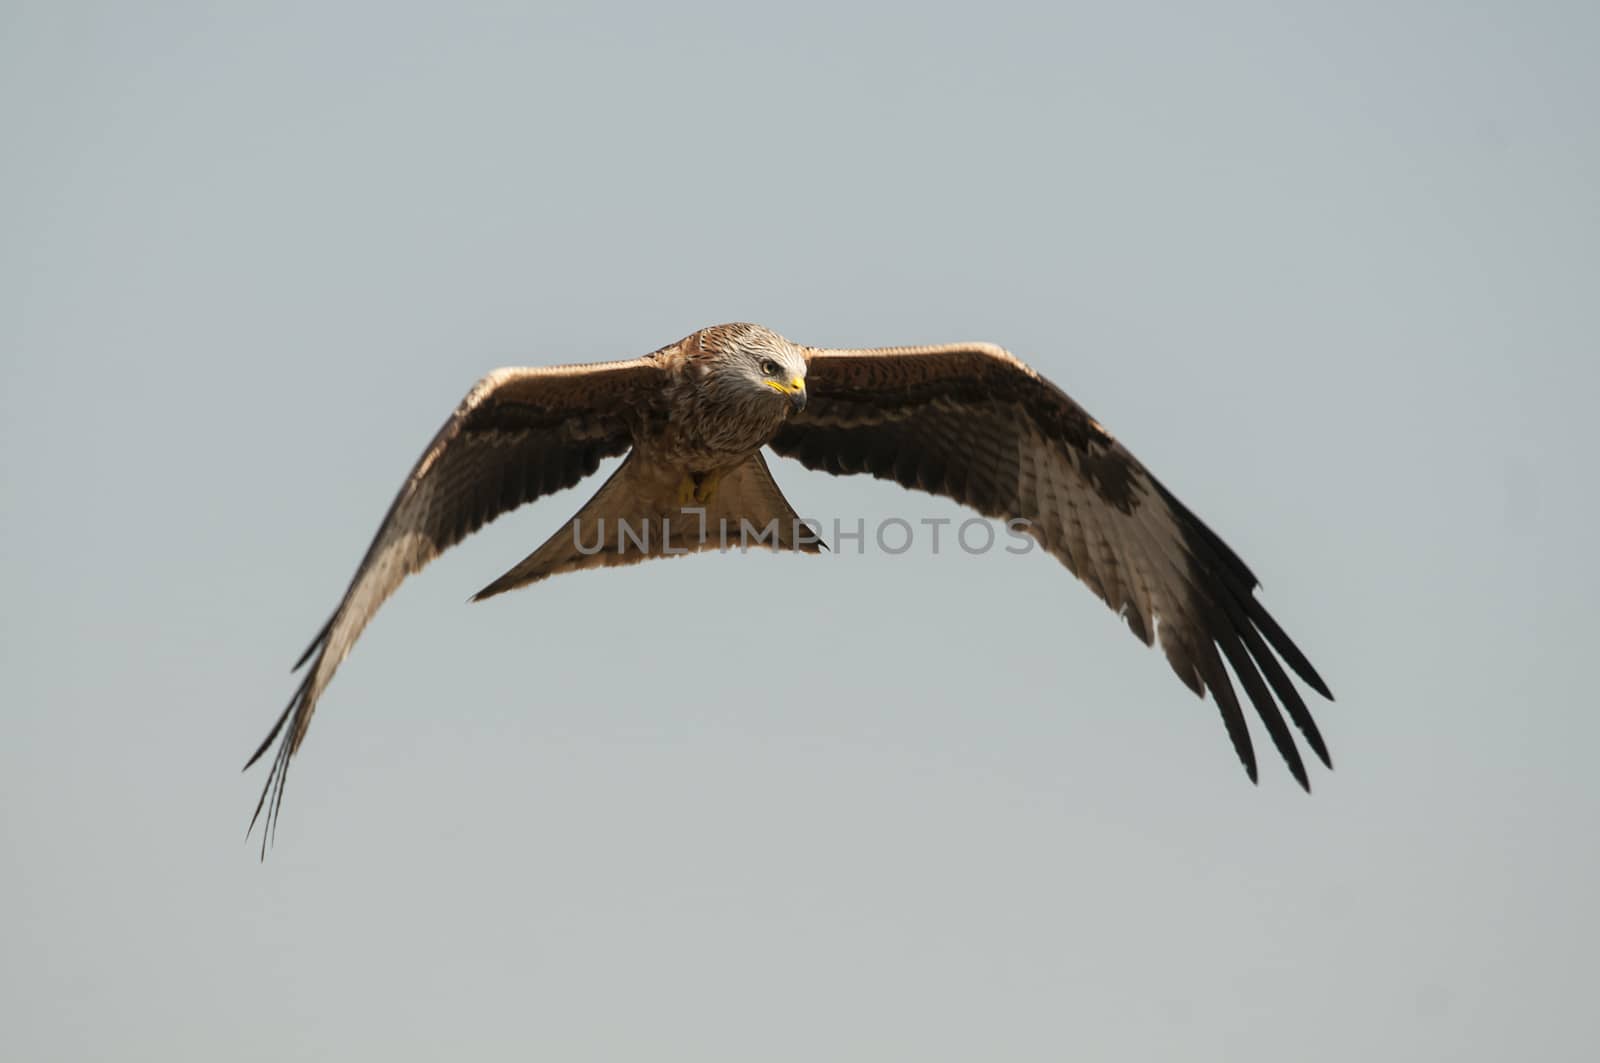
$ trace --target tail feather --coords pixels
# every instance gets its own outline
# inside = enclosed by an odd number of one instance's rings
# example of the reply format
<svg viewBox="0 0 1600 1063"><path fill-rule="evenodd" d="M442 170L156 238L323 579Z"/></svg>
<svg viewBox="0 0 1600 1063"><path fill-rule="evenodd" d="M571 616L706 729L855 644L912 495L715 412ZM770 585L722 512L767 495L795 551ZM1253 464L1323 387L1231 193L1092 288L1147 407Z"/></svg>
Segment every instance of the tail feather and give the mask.
<svg viewBox="0 0 1600 1063"><path fill-rule="evenodd" d="M824 548L820 540L805 526L776 485L760 452L723 475L706 503L679 503L683 471L650 460L635 451L575 516L531 554L472 597L476 602L564 572L597 567L633 564L658 557L681 556L710 549L741 550L753 547L814 553Z"/></svg>

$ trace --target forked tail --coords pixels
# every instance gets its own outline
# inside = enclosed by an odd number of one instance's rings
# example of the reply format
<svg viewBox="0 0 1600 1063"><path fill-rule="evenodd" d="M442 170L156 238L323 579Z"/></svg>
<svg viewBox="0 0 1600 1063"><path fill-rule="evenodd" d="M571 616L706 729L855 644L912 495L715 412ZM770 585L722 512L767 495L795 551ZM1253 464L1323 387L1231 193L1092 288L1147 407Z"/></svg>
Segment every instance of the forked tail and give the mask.
<svg viewBox="0 0 1600 1063"><path fill-rule="evenodd" d="M535 551L473 597L481 600L560 573L596 567L632 564L658 557L680 556L712 549L740 551L755 547L816 553L824 548L818 538L805 526L777 486L760 452L709 485L686 482L683 471L654 462L634 451L577 514ZM695 500L693 489L698 488L703 501Z"/></svg>

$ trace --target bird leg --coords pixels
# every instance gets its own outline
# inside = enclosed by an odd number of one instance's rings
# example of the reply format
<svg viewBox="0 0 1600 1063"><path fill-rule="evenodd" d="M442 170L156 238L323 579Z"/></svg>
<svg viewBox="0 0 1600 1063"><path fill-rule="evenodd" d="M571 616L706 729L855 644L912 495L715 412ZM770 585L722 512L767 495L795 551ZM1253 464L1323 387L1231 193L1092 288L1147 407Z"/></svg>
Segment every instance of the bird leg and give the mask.
<svg viewBox="0 0 1600 1063"><path fill-rule="evenodd" d="M679 483L677 490L677 503L680 508L686 507L693 503L701 505L709 504L714 497L724 473L720 470L708 472L687 472Z"/></svg>

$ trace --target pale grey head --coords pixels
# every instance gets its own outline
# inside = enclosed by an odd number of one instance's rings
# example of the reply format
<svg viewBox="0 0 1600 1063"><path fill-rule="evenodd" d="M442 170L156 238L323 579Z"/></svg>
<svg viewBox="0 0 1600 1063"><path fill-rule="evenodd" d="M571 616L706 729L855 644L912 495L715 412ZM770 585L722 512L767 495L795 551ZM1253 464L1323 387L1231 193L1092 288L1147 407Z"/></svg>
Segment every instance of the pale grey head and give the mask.
<svg viewBox="0 0 1600 1063"><path fill-rule="evenodd" d="M705 328L696 333L689 342L689 360L696 368L703 387L717 397L718 403L780 416L787 410L797 412L806 405L805 379L807 368L803 350L764 326L747 323L732 323Z"/></svg>

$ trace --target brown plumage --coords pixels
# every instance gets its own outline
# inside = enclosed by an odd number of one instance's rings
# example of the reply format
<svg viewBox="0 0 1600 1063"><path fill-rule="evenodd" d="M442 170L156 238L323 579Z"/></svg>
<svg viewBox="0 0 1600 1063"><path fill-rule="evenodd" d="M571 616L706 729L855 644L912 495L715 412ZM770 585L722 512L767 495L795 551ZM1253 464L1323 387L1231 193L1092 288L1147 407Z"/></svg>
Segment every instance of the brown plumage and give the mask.
<svg viewBox="0 0 1600 1063"><path fill-rule="evenodd" d="M289 703L246 767L279 742L252 824L265 808L272 835L290 760L299 748L321 694L373 614L404 578L496 516L589 476L604 458L629 454L617 471L559 533L477 595L481 598L567 571L726 546L727 527L776 528L766 547L811 552L819 549L773 481L760 452L763 446L830 474L864 473L953 499L993 518L1026 521L1029 533L1118 613L1146 645L1157 636L1174 671L1197 695L1212 691L1231 740L1252 781L1258 773L1244 714L1222 663L1232 669L1294 778L1309 789L1306 771L1279 705L1325 765L1332 762L1309 711L1278 659L1325 698L1329 688L1254 596L1257 579L1236 555L1075 402L1009 353L988 343L850 351L803 348L758 325L736 324L707 328L641 359L581 366L498 370L478 383L446 422L406 479L337 609L295 667L311 663ZM644 543L621 533L623 526L657 529Z"/></svg>

